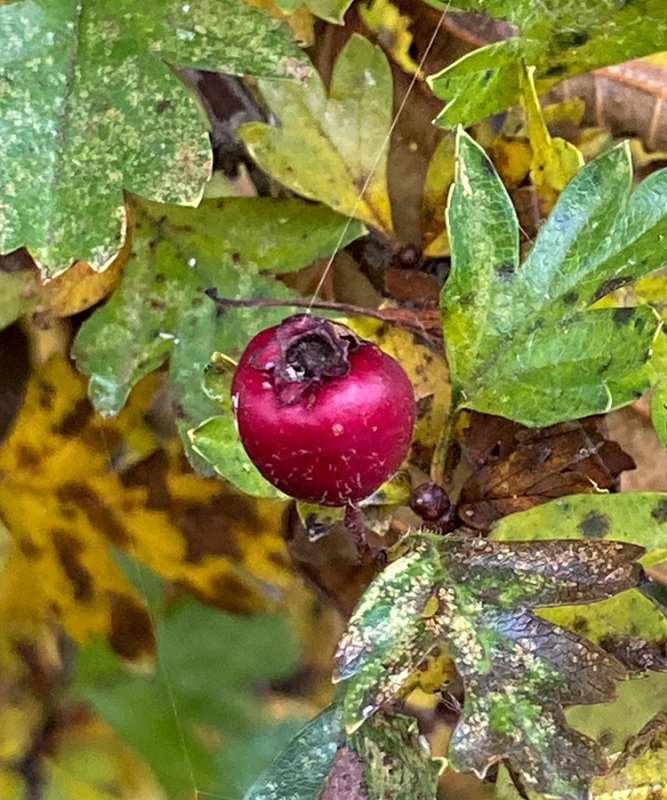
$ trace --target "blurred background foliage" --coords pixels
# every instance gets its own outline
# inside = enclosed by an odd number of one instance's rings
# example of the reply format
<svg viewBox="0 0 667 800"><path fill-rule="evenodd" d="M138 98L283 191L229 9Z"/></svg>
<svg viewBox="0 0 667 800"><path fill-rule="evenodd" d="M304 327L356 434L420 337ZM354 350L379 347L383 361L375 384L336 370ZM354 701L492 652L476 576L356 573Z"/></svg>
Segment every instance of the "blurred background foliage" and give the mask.
<svg viewBox="0 0 667 800"><path fill-rule="evenodd" d="M66 92L50 74L48 28L67 30L69 3L55 3L47 21L29 15L47 4L5 3L0 10L0 40L13 66L34 65L24 93L76 122L66 128L68 147L54 154L44 142L51 122L29 132L29 114L18 128L25 152L5 133L1 204L16 211L2 217L0 287L0 797L9 800L169 800L201 796L238 800L285 742L332 699L332 655L348 615L381 564L379 554L419 521L407 505L410 488L430 473L452 397L437 302L451 265L445 207L454 176L454 142L445 125L463 122L488 153L516 208L525 254L572 174L622 135L630 140L635 184L667 164L667 63L667 21L659 3L615 13L615 3L553 4L550 28L531 3L456 3L490 13L452 13L441 19L442 5L415 0L194 2L192 24L166 1L137 5L138 39L111 25L100 3L84 3L88 43ZM415 384L419 415L408 475L385 487L363 510L373 555L360 558L339 517L287 503L252 470L237 442L226 394L231 372L215 354L234 360L254 333L286 315L285 307L219 308L204 290L239 299L304 300L323 277L320 300L341 304L331 310L399 359ZM649 396L600 418L533 431L471 411L454 430L460 462L443 464L460 490L459 518L480 531L510 513L574 492L629 490L667 492L665 380ZM578 709L580 726L614 752L643 727L667 687L657 671L623 685L616 703L592 715ZM445 754L455 708L432 692L453 669L444 656L419 666L406 695L436 756ZM643 734L655 745L594 786L598 797L618 797L631 786L639 792L667 771L661 729ZM662 269L607 294L600 305L650 306L667 319L667 278ZM447 769L439 780L442 798L517 797L503 770L495 786ZM147 55L145 80L114 87L105 71L112 61L125 79L122 49L104 50L112 38ZM631 630L627 605L609 602L585 623L596 641L611 627ZM643 634L664 651L664 631L638 596L631 601ZM50 196L31 187L55 159L64 164ZM0 92L4 119L24 102L20 95ZM552 613L561 624L583 625L579 614L565 608ZM654 558L652 575L667 578L664 562ZM533 465L548 438L554 454ZM666 364L663 335L655 350ZM580 455L594 441L595 457Z"/></svg>

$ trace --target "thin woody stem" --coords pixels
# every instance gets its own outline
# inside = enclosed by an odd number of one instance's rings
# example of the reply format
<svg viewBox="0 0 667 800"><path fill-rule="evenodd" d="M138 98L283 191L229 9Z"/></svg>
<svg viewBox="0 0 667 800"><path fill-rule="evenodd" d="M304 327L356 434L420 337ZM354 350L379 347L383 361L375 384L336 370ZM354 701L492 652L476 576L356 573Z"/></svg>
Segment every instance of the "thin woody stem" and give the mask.
<svg viewBox="0 0 667 800"><path fill-rule="evenodd" d="M237 299L219 297L215 289L209 289L205 293L213 299L219 309L239 307L291 307L308 309L313 308L324 310L338 311L353 316L363 316L377 319L386 322L391 320L381 311L351 304L332 301L306 301L269 298Z"/></svg>
<svg viewBox="0 0 667 800"><path fill-rule="evenodd" d="M432 331L427 329L417 315L408 316L403 309L393 309L379 310L347 303L342 303L335 301L317 301L313 302L305 300L265 298L238 299L219 297L216 288L209 288L206 293L216 304L217 308L221 312L228 308L259 307L284 307L303 308L309 311L314 308L322 310L338 312L350 316L372 318L405 329L426 339L437 351L442 351L442 342Z"/></svg>

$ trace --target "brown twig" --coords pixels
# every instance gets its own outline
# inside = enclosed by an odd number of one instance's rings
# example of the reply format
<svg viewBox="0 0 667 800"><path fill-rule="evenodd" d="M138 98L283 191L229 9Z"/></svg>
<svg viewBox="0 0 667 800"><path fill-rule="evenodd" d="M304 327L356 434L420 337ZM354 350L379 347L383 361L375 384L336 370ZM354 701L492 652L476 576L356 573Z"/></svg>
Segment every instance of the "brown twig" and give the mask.
<svg viewBox="0 0 667 800"><path fill-rule="evenodd" d="M211 288L205 292L215 302L220 313L228 308L261 307L276 307L314 309L333 311L349 316L373 318L405 329L424 338L435 349L442 353L443 347L439 312L424 310L420 312L413 312L406 309L373 309L352 304L321 300L313 302L304 300L264 298L239 299L219 297L216 288Z"/></svg>

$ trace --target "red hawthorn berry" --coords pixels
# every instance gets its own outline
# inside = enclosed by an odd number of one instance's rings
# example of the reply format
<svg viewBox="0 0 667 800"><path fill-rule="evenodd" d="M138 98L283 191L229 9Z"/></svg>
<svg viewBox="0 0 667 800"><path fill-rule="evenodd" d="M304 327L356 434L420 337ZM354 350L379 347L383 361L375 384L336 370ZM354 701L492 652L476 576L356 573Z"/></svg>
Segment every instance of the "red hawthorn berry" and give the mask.
<svg viewBox="0 0 667 800"><path fill-rule="evenodd" d="M403 368L373 343L360 338L347 326L301 313L284 320L280 325L263 330L253 338L242 355L232 382L232 400L240 437L248 456L269 481L288 495L305 501L327 505L342 505L366 498L396 471L408 453L416 415L413 387Z"/></svg>

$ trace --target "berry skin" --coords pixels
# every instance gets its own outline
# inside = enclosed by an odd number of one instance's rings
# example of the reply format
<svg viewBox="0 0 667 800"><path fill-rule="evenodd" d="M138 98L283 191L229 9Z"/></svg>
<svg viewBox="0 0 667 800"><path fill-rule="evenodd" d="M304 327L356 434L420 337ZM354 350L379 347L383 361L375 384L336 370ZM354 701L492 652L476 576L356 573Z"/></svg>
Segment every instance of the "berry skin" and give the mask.
<svg viewBox="0 0 667 800"><path fill-rule="evenodd" d="M415 488L411 494L410 501L410 506L414 512L420 516L425 522L436 522L448 515L451 509L451 503L447 494L443 488L436 484L430 481L422 484Z"/></svg>
<svg viewBox="0 0 667 800"><path fill-rule="evenodd" d="M301 313L285 320L280 325L263 330L253 338L242 355L232 382L232 399L240 437L248 456L269 481L288 495L305 501L327 505L342 505L366 498L396 471L408 453L416 415L413 387L402 367L374 344L360 338L347 326Z"/></svg>

